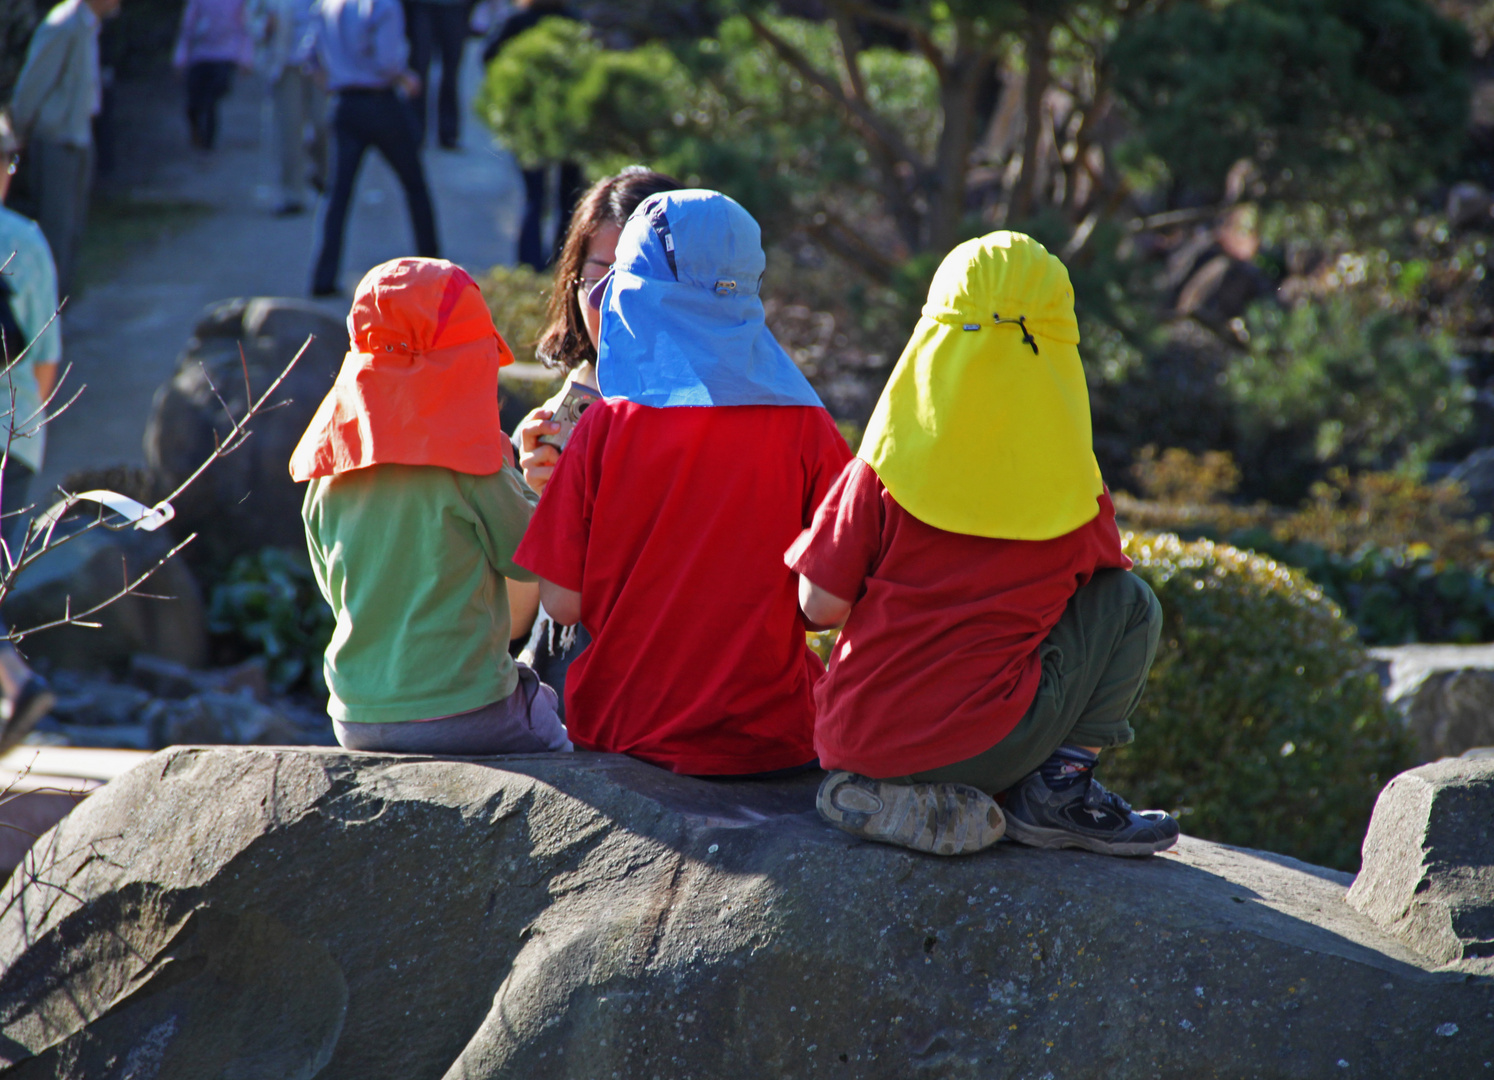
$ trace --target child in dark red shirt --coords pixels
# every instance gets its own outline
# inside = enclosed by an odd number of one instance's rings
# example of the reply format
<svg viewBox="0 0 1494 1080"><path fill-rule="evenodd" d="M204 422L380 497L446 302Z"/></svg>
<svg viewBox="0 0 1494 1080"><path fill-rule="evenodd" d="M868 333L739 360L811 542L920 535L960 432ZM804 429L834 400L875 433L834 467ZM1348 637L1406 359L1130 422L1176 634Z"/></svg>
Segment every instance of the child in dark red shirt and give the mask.
<svg viewBox="0 0 1494 1080"><path fill-rule="evenodd" d="M824 669L806 645L794 579L781 553L803 529L850 457L848 447L813 391L765 326L757 287L765 266L758 226L739 205L717 192L686 190L657 194L640 205L622 231L613 271L595 293L603 310L597 377L605 400L588 407L571 434L514 561L540 576L543 607L563 626L580 621L594 639L568 669L565 719L577 749L623 752L683 774L754 775L812 764L813 685Z"/></svg>
<svg viewBox="0 0 1494 1080"><path fill-rule="evenodd" d="M941 264L919 323L876 408L861 448L785 559L800 577L800 605L817 626L844 626L817 697L816 751L830 773L819 791L818 808L830 823L860 836L943 855L980 850L1006 834L1024 843L1128 855L1150 854L1176 842L1177 822L1161 811L1136 812L1092 778L1099 750L1132 740L1128 719L1139 700L1160 636L1161 607L1122 551L1110 498L1093 457L1088 403L1068 274L1059 261L1026 235L1001 232L959 246ZM992 796L1005 792L1005 815Z"/></svg>

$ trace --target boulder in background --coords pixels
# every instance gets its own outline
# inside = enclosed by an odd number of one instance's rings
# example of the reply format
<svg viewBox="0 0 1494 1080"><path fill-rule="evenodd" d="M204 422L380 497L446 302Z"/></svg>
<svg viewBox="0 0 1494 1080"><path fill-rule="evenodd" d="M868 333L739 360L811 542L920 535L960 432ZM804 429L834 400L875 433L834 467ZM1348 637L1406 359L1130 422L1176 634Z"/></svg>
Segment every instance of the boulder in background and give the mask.
<svg viewBox="0 0 1494 1080"><path fill-rule="evenodd" d="M1371 649L1370 654L1384 669L1387 699L1400 713L1416 741L1419 759L1424 762L1457 756L1474 747L1494 746L1494 645L1456 645L1418 644Z"/></svg>
<svg viewBox="0 0 1494 1080"><path fill-rule="evenodd" d="M1463 962L1464 969L1494 975L1494 757L1444 760L1408 771L1393 779L1379 796L1364 847L1364 867L1348 893L1347 902L1439 965Z"/></svg>
<svg viewBox="0 0 1494 1080"><path fill-rule="evenodd" d="M304 489L292 481L287 470L291 453L336 376L349 344L343 321L309 302L277 298L230 299L210 307L200 320L171 380L157 391L144 438L146 460L171 488L187 477L231 428L217 394L236 418L246 413L249 395L257 398L311 336L313 340L277 395L289 403L264 413L252 423L253 434L240 449L216 463L176 501L175 529L200 535L186 554L194 562L223 568L236 556L270 545L299 547L305 544L299 513ZM250 392L244 389L246 365Z"/></svg>

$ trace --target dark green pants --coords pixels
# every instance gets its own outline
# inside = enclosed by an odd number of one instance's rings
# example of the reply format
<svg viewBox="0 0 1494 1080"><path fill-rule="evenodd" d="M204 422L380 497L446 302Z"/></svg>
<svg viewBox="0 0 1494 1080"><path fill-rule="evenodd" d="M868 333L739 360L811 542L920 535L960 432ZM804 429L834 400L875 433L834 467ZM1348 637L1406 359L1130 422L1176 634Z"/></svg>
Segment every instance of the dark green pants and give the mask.
<svg viewBox="0 0 1494 1080"><path fill-rule="evenodd" d="M1100 570L1070 600L1061 618L1040 647L1042 671L1038 694L1015 729L982 754L943 767L891 780L905 782L956 782L971 785L993 795L1010 788L1040 765L1062 744L1107 748L1126 745L1135 735L1128 721L1140 700L1159 640L1162 622L1161 606L1149 586L1128 570Z"/></svg>

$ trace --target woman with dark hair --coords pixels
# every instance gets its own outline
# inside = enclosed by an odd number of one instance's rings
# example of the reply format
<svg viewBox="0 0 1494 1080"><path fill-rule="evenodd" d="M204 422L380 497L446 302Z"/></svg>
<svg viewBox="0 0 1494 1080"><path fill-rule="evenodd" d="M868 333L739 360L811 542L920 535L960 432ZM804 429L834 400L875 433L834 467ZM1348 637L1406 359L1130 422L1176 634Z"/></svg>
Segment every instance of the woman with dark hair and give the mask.
<svg viewBox="0 0 1494 1080"><path fill-rule="evenodd" d="M640 166L630 166L615 175L598 181L582 196L573 212L570 227L558 258L547 313L547 325L536 346L537 357L547 365L568 373L565 385L545 405L529 414L518 428L516 438L525 479L536 492L542 493L558 460L559 451L539 438L558 433L561 427L550 419L573 381L596 390L596 366L600 312L587 304L587 296L611 266L622 227L635 208L649 196L681 187L675 179Z"/></svg>
<svg viewBox="0 0 1494 1080"><path fill-rule="evenodd" d="M573 383L597 390L596 362L600 312L587 303L587 296L611 267L623 226L636 207L651 195L681 187L675 179L640 166L630 166L615 175L597 181L577 202L556 265L545 328L535 348L540 361L568 374L557 394L525 418L514 436L525 481L537 492L544 492L561 452L540 438L559 434L561 425L551 419ZM509 582L512 633L516 639L527 632L530 638L521 655L564 700L564 678L570 662L591 640L583 628L559 629L541 608L536 584Z"/></svg>

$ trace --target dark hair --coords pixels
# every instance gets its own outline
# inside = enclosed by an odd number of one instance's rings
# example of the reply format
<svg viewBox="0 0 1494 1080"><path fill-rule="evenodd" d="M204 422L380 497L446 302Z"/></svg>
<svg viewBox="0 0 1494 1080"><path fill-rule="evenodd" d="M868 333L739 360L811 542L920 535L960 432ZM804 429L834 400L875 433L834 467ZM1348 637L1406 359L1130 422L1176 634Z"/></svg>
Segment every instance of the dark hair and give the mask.
<svg viewBox="0 0 1494 1080"><path fill-rule="evenodd" d="M596 359L596 353L587 333L576 289L589 243L605 224L614 224L621 228L637 206L651 195L680 188L679 182L669 176L635 165L596 182L577 202L564 244L557 259L554 280L546 314L546 326L537 343L536 353L547 366L568 370Z"/></svg>

